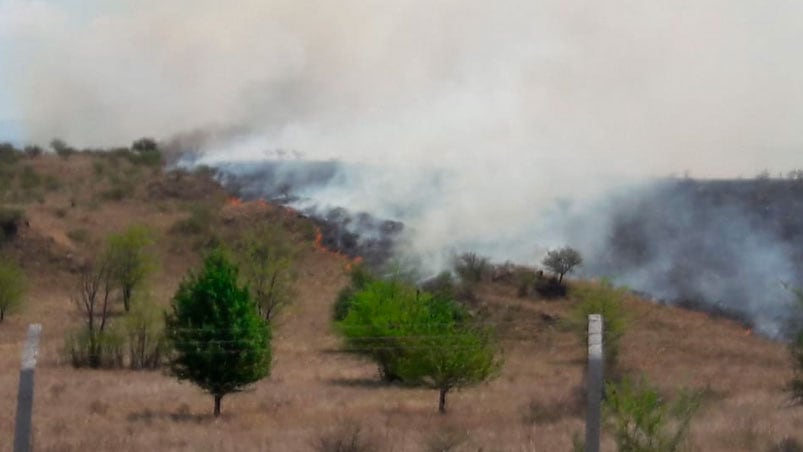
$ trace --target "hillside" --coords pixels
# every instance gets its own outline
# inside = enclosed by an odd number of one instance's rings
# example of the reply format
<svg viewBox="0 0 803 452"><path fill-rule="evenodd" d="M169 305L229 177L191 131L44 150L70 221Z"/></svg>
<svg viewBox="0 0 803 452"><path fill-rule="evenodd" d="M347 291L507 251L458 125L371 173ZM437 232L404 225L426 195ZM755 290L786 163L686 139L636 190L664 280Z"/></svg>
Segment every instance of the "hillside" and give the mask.
<svg viewBox="0 0 803 452"><path fill-rule="evenodd" d="M340 341L330 326L332 305L339 290L348 282L349 259L317 245L315 225L296 212L263 202L233 200L205 173L163 172L157 167L135 163L122 156L81 153L65 158L47 154L3 164L2 206L25 211L15 234L6 238L1 250L21 264L31 284L23 311L0 322L0 439L12 437L20 351L28 323L43 323L43 335L36 379L34 446L36 450L70 451L87 450L252 450L311 451L321 436L354 424L383 451L445 450L430 447L436 440L461 444L453 450L478 451L570 450L573 435L583 431L582 381L586 346L555 320L565 317L574 299L518 298L514 284L485 281L476 289L477 297L501 335L506 359L498 379L451 395L449 414L438 416L435 391L380 384L374 364L339 351ZM227 397L222 418L211 418L211 398L193 386L156 371L74 369L61 358L64 336L78 321L71 298L76 282L76 268L108 234L131 224L146 224L157 232L160 269L150 283L156 301L166 306L187 271L200 262L200 253L212 236L227 237L261 221L283 225L302 249L296 299L276 322L273 374L244 393ZM645 375L669 394L684 386L706 390L705 402L692 427L692 449L709 451L767 450L782 439L799 435L803 409L787 407L784 388L792 374L785 345L756 336L734 321L652 303L629 295L625 301L630 325L623 339L621 361L627 372ZM184 233L175 225L189 218L208 228L201 233ZM10 450L10 442L2 440L0 451ZM603 450L614 450L608 437ZM575 287L594 282L571 281Z"/></svg>

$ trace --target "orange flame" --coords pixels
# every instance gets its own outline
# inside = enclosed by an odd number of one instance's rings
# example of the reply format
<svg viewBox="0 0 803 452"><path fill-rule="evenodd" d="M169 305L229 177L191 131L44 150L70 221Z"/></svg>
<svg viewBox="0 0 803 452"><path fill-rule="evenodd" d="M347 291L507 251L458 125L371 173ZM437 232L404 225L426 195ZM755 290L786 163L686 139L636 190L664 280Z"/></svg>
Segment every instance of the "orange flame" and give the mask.
<svg viewBox="0 0 803 452"><path fill-rule="evenodd" d="M323 237L322 233L319 228L315 227L315 233L314 246L316 250L324 252L328 252L329 251L322 243Z"/></svg>
<svg viewBox="0 0 803 452"><path fill-rule="evenodd" d="M242 200L236 197L229 197L226 202L226 206L234 207L238 207L242 205L243 204Z"/></svg>
<svg viewBox="0 0 803 452"><path fill-rule="evenodd" d="M342 253L332 250L328 249L323 243L323 235L319 227L315 227L315 236L313 244L315 250L323 253L339 257L349 261L345 264L345 271L351 271L355 265L358 265L363 262L363 258L359 256L351 259L346 255Z"/></svg>

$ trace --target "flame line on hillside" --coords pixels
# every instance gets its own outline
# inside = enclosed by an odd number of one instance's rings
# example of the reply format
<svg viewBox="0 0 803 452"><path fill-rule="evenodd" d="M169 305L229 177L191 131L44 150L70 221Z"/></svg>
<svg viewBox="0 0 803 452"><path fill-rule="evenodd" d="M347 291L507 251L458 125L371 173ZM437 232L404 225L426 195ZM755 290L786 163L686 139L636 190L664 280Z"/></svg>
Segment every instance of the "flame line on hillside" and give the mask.
<svg viewBox="0 0 803 452"><path fill-rule="evenodd" d="M343 253L330 249L323 244L323 234L320 228L315 225L315 237L313 243L313 248L317 251L326 254L339 257L348 261L345 265L345 271L351 271L356 266L363 262L363 259L360 255L353 258ZM229 196L225 203L225 207L230 208L241 208L251 204L263 208L269 207L269 203L265 200L261 198L251 201L244 201L240 198L233 196ZM294 209L286 206L278 206L287 214L296 213Z"/></svg>
<svg viewBox="0 0 803 452"><path fill-rule="evenodd" d="M339 257L348 260L348 262L345 266L346 271L351 271L355 266L360 264L363 262L363 258L359 256L352 258L345 254L328 248L323 244L323 234L320 228L316 226L314 229L315 231L315 238L313 244L315 250L322 253Z"/></svg>

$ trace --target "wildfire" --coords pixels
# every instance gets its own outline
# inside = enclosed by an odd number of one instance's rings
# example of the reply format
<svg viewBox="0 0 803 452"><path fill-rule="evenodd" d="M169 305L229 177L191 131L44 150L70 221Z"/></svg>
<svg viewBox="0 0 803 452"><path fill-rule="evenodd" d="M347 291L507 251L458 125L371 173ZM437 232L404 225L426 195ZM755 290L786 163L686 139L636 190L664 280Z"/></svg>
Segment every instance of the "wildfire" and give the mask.
<svg viewBox="0 0 803 452"><path fill-rule="evenodd" d="M226 206L231 207L238 207L243 205L243 201L240 199L236 197L229 197L226 202Z"/></svg>
<svg viewBox="0 0 803 452"><path fill-rule="evenodd" d="M746 329L744 333L745 336L749 336L752 335L752 329Z"/></svg>
<svg viewBox="0 0 803 452"><path fill-rule="evenodd" d="M355 265L358 265L363 262L363 258L360 255L352 259L346 255L342 253L332 250L328 249L323 243L323 235L319 227L315 227L315 236L313 244L314 248L318 251L323 253L340 257L348 260L345 266L346 271L351 271Z"/></svg>
<svg viewBox="0 0 803 452"><path fill-rule="evenodd" d="M225 206L235 208L243 207L247 205L250 206L256 206L260 208L269 208L270 206L267 201L263 199L259 199L251 201L246 202L239 198L235 197L229 197L226 201Z"/></svg>
<svg viewBox="0 0 803 452"><path fill-rule="evenodd" d="M314 246L316 250L324 252L328 252L329 250L323 246L322 242L323 238L323 235L319 228L315 227L315 233Z"/></svg>

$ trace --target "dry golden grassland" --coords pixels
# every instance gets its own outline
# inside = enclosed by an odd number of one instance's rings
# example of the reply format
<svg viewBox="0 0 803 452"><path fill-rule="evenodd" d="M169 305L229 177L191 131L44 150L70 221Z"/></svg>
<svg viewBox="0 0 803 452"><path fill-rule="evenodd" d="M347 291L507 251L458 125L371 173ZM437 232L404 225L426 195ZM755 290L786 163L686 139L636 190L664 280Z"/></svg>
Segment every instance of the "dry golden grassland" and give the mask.
<svg viewBox="0 0 803 452"><path fill-rule="evenodd" d="M65 333L79 321L70 299L75 278L69 263L84 251L85 244L75 242L67 232L82 228L92 240L133 223L149 223L160 235L161 268L151 283L157 300L166 305L186 271L199 261L192 241L168 232L173 223L187 215L182 207L187 201L173 197L155 198L147 194L147 183L162 181L166 176L142 174L131 197L92 203L92 178L96 176L92 158L78 155L66 160L46 156L33 161L38 171L61 175L64 189L46 194L44 202L25 204L29 225L6 251L20 259L31 279L26 308L0 324L0 451L10 450L16 399L19 360L27 323L43 323L34 412L34 448L41 451L242 450L295 451L315 450L321 439L357 425L364 439L383 451L457 450L470 451L570 451L573 435L584 431L582 398L584 344L549 319L563 316L573 301L518 299L514 287L487 283L477 290L499 325L506 360L500 375L494 381L450 394L448 414L438 415L436 391L380 384L375 367L365 360L339 352L339 341L330 324L332 302L347 280L344 258L317 250L309 243L301 258L296 302L280 317L274 333L273 373L250 390L223 398L223 416L212 418L212 398L189 383L181 383L158 371L74 370L59 357ZM784 387L792 374L785 346L750 334L736 323L689 311L661 306L632 297L625 301L631 320L622 342L621 363L626 372L645 375L668 394L683 386L705 389L705 401L692 426L690 447L702 451L765 451L784 437L799 437L803 420L803 408L787 407ZM276 219L288 213L270 206L225 206L222 197L211 195L202 201L220 211L223 223L246 224L261 218ZM606 436L602 450L615 450L611 439Z"/></svg>

